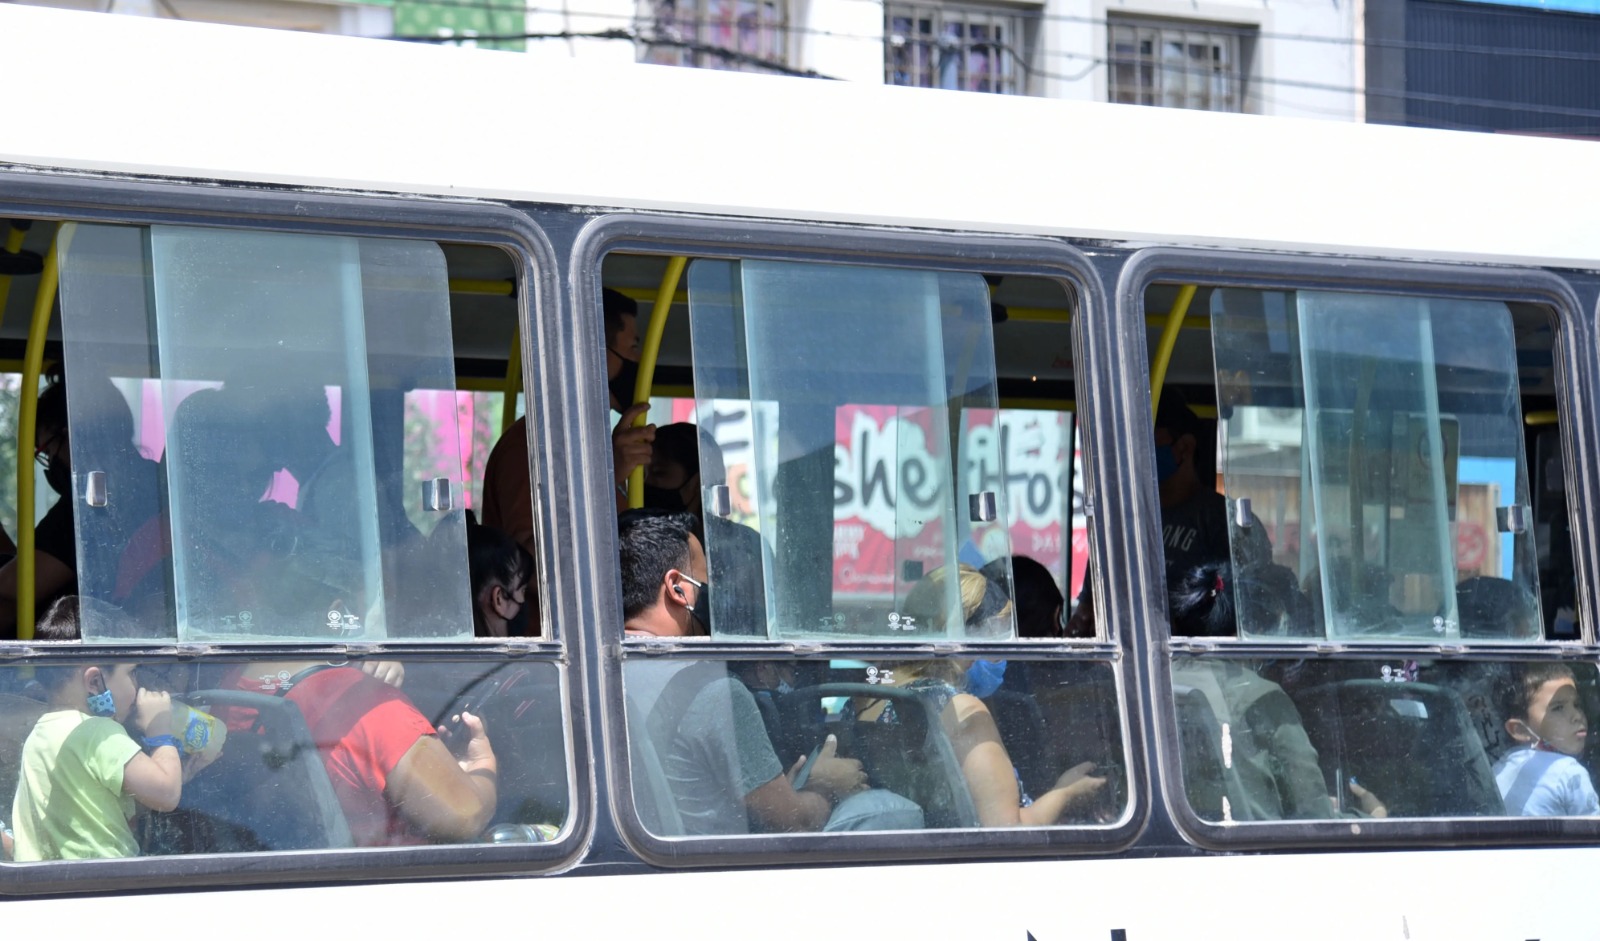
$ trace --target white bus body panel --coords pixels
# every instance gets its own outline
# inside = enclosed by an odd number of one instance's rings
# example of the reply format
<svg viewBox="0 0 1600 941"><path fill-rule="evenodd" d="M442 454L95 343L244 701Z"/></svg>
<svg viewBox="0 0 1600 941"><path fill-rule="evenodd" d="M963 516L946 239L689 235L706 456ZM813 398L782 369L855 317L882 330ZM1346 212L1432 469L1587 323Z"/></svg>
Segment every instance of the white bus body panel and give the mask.
<svg viewBox="0 0 1600 941"><path fill-rule="evenodd" d="M126 941L212 933L268 937L344 937L450 939L467 934L522 938L691 938L700 941L823 941L834 938L1077 941L1129 941L1591 941L1598 934L1581 883L1600 867L1600 848L1234 856L1199 859L1129 859L741 871L351 886L5 902L0 908L11 936L33 938L83 925L110 925Z"/></svg>
<svg viewBox="0 0 1600 941"><path fill-rule="evenodd" d="M652 66L543 65L516 54L52 10L0 4L0 61L16 77L0 131L0 163L203 179L982 231L1054 234L1134 241L1328 251L1395 258L1474 259L1589 268L1600 264L1600 144L873 86Z"/></svg>

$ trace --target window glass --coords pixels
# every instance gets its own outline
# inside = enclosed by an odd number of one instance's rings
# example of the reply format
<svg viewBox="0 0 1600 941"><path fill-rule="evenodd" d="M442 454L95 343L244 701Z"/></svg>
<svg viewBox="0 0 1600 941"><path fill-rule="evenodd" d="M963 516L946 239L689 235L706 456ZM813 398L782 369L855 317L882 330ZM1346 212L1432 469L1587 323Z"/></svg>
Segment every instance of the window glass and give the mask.
<svg viewBox="0 0 1600 941"><path fill-rule="evenodd" d="M1075 416L1063 411L1004 408L966 411L964 453L979 455L966 466L971 492L1006 488L1010 518L973 524L972 537L977 546L991 545L1003 534L1017 555L1026 556L1043 567L1068 604L1079 595L1087 570L1087 521L1083 513L1083 478L1074 472L1078 461ZM653 398L648 420L659 427L687 422L701 430L702 464L710 441L720 453L730 496L727 519L751 528L760 526L754 503L751 455L752 417L747 401L716 400L703 412L692 398ZM893 557L882 548L894 538L894 529L879 529L869 520L834 525L832 589L836 596L851 593L893 598ZM882 472L875 466L836 464L834 474L835 492L862 486L862 481ZM1020 638L1059 637L1060 619L1049 611L1030 621L1017 620ZM984 463L982 456L996 450L1006 456L1006 477L1002 479L998 468ZM836 438L836 447L850 447L848 434ZM764 610L748 612L751 618L764 620Z"/></svg>
<svg viewBox="0 0 1600 941"><path fill-rule="evenodd" d="M0 670L0 804L16 840L15 861L323 849L432 843L537 842L554 838L567 822L571 804L557 665L545 663L410 661L361 667L304 660L118 663L111 652L103 663L67 662ZM171 694L185 777L176 809L155 811L121 792L125 764L140 757L141 720L128 715L134 685ZM70 701L86 670L110 677L112 718L92 717ZM75 759L79 803L49 799ZM457 717L468 708L488 729L479 741ZM459 801L449 808L420 796L448 791ZM82 760L85 741L93 741L93 760Z"/></svg>
<svg viewBox="0 0 1600 941"><path fill-rule="evenodd" d="M444 254L435 243L185 228L72 225L63 232L62 313L82 594L117 605L134 616L134 634L200 641L459 639L473 636L466 554L461 444L455 411L444 409L431 417L436 460L411 480L405 470L408 392L455 387ZM90 609L83 626L85 639L122 640ZM142 390L133 402L118 388Z"/></svg>
<svg viewBox="0 0 1600 941"><path fill-rule="evenodd" d="M988 420L997 407L991 313L988 289L980 276L787 263L694 261L688 275L696 402L702 414L733 408L750 415L749 501L756 511L750 526L707 522L706 549L713 581L728 586L713 595L712 633L797 638L873 637L892 640L1012 638L1015 624L1009 617L964 623L958 581L939 574L996 562L997 584L1009 594L1010 535L1003 526L975 532L974 525L1010 519L1006 487L975 490L972 485L1009 479L996 435L966 435L968 423ZM868 546L878 557L854 567L853 585L814 563L869 530L888 535ZM725 470L701 464L706 507L728 507ZM765 615L739 617L717 599L749 596L763 592ZM730 580L731 567L745 574Z"/></svg>
<svg viewBox="0 0 1600 941"><path fill-rule="evenodd" d="M452 446L445 439L454 434L460 434L461 474L466 486L465 507L481 514L484 498L483 485L488 458L500 435L506 396L502 393L440 389L416 389L405 393L404 412L405 443L403 479L416 487L448 470L446 463L454 456ZM421 531L430 531L439 519L419 505L408 506L408 519ZM522 395L518 393L515 418L522 415Z"/></svg>
<svg viewBox="0 0 1600 941"><path fill-rule="evenodd" d="M1182 753L1183 782L1192 808L1203 819L1213 823L1366 817L1581 816L1600 812L1593 783L1596 762L1586 744L1587 725L1599 706L1595 665L1557 662L1461 662L1399 656L1375 660L1242 660L1179 657L1173 663L1173 680Z"/></svg>
<svg viewBox="0 0 1600 941"><path fill-rule="evenodd" d="M1234 569L1242 585L1249 577L1303 591L1310 618L1291 616L1297 605L1262 605L1238 596L1239 636L1261 638L1295 634L1351 640L1416 639L1538 640L1541 636L1540 581L1524 441L1516 326L1505 304L1330 292L1230 290L1212 292L1212 333L1220 421L1220 473L1234 506L1229 522ZM1488 621L1480 596L1506 596L1508 606Z"/></svg>
<svg viewBox="0 0 1600 941"><path fill-rule="evenodd" d="M1114 677L1110 664L1017 659L979 663L947 660L674 661L634 658L624 663L634 800L647 830L662 837L801 831L884 830L1111 824L1124 817L1128 791ZM968 671L989 668L1000 674L999 684L972 696ZM790 782L784 772L803 759L802 771Z"/></svg>

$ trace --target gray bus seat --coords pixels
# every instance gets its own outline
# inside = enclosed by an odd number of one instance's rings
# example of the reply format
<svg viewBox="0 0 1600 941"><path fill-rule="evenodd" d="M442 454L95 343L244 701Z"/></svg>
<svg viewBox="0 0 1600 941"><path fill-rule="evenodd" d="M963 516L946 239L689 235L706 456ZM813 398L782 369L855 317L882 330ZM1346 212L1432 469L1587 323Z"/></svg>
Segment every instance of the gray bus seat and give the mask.
<svg viewBox="0 0 1600 941"><path fill-rule="evenodd" d="M1497 816L1506 813L1481 741L1458 694L1448 688L1420 682L1385 682L1379 679L1353 679L1303 690L1295 697L1319 754L1330 788L1347 800L1345 783L1352 777L1383 801L1391 816Z"/></svg>
<svg viewBox="0 0 1600 941"><path fill-rule="evenodd" d="M929 700L913 691L891 686L857 683L827 683L793 690L780 703L786 729L806 730L811 741L819 743L831 732L837 735L839 756L860 759L872 786L904 796L922 808L927 828L971 828L979 825L975 807L939 715ZM848 721L815 723L816 704L823 699L838 697L895 700L898 724Z"/></svg>

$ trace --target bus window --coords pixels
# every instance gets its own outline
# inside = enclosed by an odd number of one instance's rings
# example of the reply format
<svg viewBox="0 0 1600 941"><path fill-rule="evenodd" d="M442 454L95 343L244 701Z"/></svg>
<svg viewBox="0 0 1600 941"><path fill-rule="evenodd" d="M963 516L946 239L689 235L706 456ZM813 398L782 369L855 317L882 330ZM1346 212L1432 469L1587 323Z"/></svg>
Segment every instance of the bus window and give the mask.
<svg viewBox="0 0 1600 941"><path fill-rule="evenodd" d="M632 792L645 831L668 838L825 831L953 830L1026 826L1108 827L1126 819L1129 797L1117 671L1108 654L949 656L955 644L1063 640L1068 589L1084 567L1073 555L1075 441L1066 292L1041 278L1018 291L1037 307L998 355L998 335L1011 327L992 292L1000 277L862 266L694 259L686 267L688 314L666 323L653 412L657 427L645 505L686 515L624 514L620 526L626 634L622 672ZM662 637L700 638L741 649L780 640L851 649L745 659L734 651L707 658L691 645L654 645ZM651 283L641 258L612 255L605 270L610 283Z"/></svg>
<svg viewBox="0 0 1600 941"><path fill-rule="evenodd" d="M692 263L688 274L697 402L704 410L732 401L744 403L752 417L750 482L756 513L750 531L772 548L757 557L767 608L757 623L719 623L713 610L712 634L782 638L877 638L916 642L936 635L966 640L953 580L936 606L949 633L934 635L928 608L908 610L908 595L929 573L964 563L979 569L992 562L1003 591L1010 592L1008 531L994 528L980 543L972 528L1009 517L1005 487L973 492L966 466L991 468L995 479L1006 480L1004 459L994 436L963 438L963 425L973 411L998 409L989 293L981 277L868 268L703 260ZM756 555L749 534L707 527L707 555L714 571L722 554ZM839 554L840 542L857 563L846 568L850 583L840 585L815 559ZM859 519L889 537L864 560L854 530ZM1014 638L1014 622L986 625L986 639ZM726 485L702 469L702 486Z"/></svg>
<svg viewBox="0 0 1600 941"><path fill-rule="evenodd" d="M245 662L223 656L198 663L144 661L130 666L141 688L169 693L183 706L184 723L176 730L186 777L177 806L142 812L131 822L96 818L94 798L80 807L51 806L47 770L59 764L60 735L93 720L62 705L65 692L89 664L65 661L38 668L29 682L12 666L0 674L0 702L0 794L6 795L6 820L18 835L17 862L33 862L138 855L262 852L439 843L540 842L554 838L566 823L571 801L560 717L560 679L555 663L409 660L398 689L350 664L333 665L307 657ZM427 763L430 750L452 748L490 772L493 785L477 792ZM397 790L372 783L409 777L462 800L450 813L418 812L435 801L402 802ZM492 757L473 759L467 745L472 733L457 717L467 704L491 731ZM120 756L125 761L140 748L131 738ZM79 782L86 794L103 785L96 779ZM98 728L102 748L116 750Z"/></svg>
<svg viewBox="0 0 1600 941"><path fill-rule="evenodd" d="M786 832L951 829L1028 826L1103 826L1123 819L1129 795L1115 677L1111 664L1019 658L1004 661L1004 685L980 698L966 694L968 662L943 660L670 660L646 658L629 660L624 668L628 722L646 734L630 737L632 787L636 809L648 832L664 837L717 836Z"/></svg>
<svg viewBox="0 0 1600 941"><path fill-rule="evenodd" d="M1344 818L1419 818L1593 814L1596 807L1584 731L1600 704L1595 667L1506 656L1504 644L1532 648L1574 634L1573 597L1552 590L1572 581L1553 560L1570 559L1559 510L1530 483L1530 447L1559 467L1560 437L1530 426L1528 414L1555 407L1553 313L1535 305L1344 291L1205 289L1209 295L1211 376L1197 332L1178 350L1189 382L1184 432L1206 441L1213 433L1193 405L1215 390L1215 478L1201 474L1228 551L1167 570L1174 643L1171 677L1183 790L1196 817L1213 824ZM1174 412L1166 400L1186 393L1172 385L1156 414L1158 446ZM1249 642L1290 648L1269 658L1248 655ZM1162 501L1170 553L1173 510ZM1464 651L1442 659L1441 643Z"/></svg>
<svg viewBox="0 0 1600 941"><path fill-rule="evenodd" d="M514 659L459 644L475 636L464 508L506 406L521 408L503 381L492 394L458 389L456 333L470 344L469 368L506 375L505 359L473 366L484 348L504 358L511 319L451 301L448 272L461 258L480 269L515 259L495 247L208 228L66 223L59 230L61 331L72 477L61 487L76 530L77 594L39 609L36 639L81 641L37 645L27 665L0 669L0 802L8 829L5 863L205 854L208 874L239 867L218 854L422 845L552 842L569 832L574 797L563 705L566 681L554 646L531 643ZM176 800L129 791L145 810L129 820L116 781L96 770L85 805L69 808L50 798L68 735L98 742L114 768L176 748L182 757L182 786ZM138 690L171 694L172 711L136 709ZM534 599L537 573L525 568L505 596ZM376 658L365 644L419 641L433 645ZM156 649L172 642L195 644L182 660Z"/></svg>
<svg viewBox="0 0 1600 941"><path fill-rule="evenodd" d="M453 410L432 415L436 459L424 481L403 481L405 396L413 389L452 389L455 384L445 259L435 243L155 227L77 225L63 231L63 333L73 439L82 592L134 612L147 634L186 641L460 639L473 636L466 564L462 466ZM100 375L113 377L140 393L132 403ZM129 447L133 413L139 415L140 450ZM90 640L105 636L91 615L83 630Z"/></svg>
<svg viewBox="0 0 1600 941"><path fill-rule="evenodd" d="M1212 295L1212 335L1218 382L1220 478L1231 499L1247 501L1252 513L1232 513L1235 568L1270 562L1240 557L1240 548L1262 543L1237 531L1241 523L1262 523L1272 544L1270 564L1284 566L1309 594L1314 625L1256 620L1253 609L1241 610L1240 636L1259 637L1298 633L1353 640L1395 638L1539 640L1543 623L1513 318L1506 304L1329 292L1222 290ZM1458 609L1456 585L1475 586L1481 578L1502 582L1528 600L1526 616L1497 623L1471 623Z"/></svg>

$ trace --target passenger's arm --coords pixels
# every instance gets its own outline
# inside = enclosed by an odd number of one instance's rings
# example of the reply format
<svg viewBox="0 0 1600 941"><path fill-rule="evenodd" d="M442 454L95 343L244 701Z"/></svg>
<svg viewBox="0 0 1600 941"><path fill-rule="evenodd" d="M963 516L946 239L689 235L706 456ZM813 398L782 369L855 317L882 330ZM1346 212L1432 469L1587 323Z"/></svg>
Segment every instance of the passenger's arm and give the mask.
<svg viewBox="0 0 1600 941"><path fill-rule="evenodd" d="M948 708L954 712L954 727L947 726L957 759L975 805L980 825L986 827L1018 826L1021 822L1020 793L1013 765L1002 743L991 713L981 700L967 694L959 694L952 699Z"/></svg>
<svg viewBox="0 0 1600 941"><path fill-rule="evenodd" d="M1369 817L1377 819L1387 818L1388 814L1386 806L1376 795L1357 784L1353 779L1347 782L1350 791L1356 797L1359 810Z"/></svg>
<svg viewBox="0 0 1600 941"><path fill-rule="evenodd" d="M174 810L181 799L183 776L181 753L175 745L164 745L155 749L153 754L137 753L125 764L123 772L123 792L143 806L156 811L168 812ZM139 689L133 713L133 722L146 738L172 734L170 693Z"/></svg>
<svg viewBox="0 0 1600 941"><path fill-rule="evenodd" d="M1069 769L1060 776L1050 790L1019 811L1020 823L1026 826L1053 826L1069 807L1091 798L1103 788L1107 780L1104 776L1096 777L1090 774L1095 768L1094 762L1083 762Z"/></svg>
<svg viewBox="0 0 1600 941"><path fill-rule="evenodd" d="M1015 769L1004 747L991 713L982 701L968 694L959 694L952 699L949 708L954 713L954 728L947 727L981 825L985 827L1020 826L1046 826L1054 824L1069 806L1091 797L1106 784L1105 777L1092 777L1093 763L1085 762L1066 771L1051 789L1027 807L1020 806L1020 792Z"/></svg>
<svg viewBox="0 0 1600 941"><path fill-rule="evenodd" d="M617 486L619 511L628 508L627 499L621 488L628 483L630 474L635 468L649 465L652 455L655 426L649 424L635 428L632 423L649 409L648 403L638 403L625 410L612 432L612 442L615 482Z"/></svg>
<svg viewBox="0 0 1600 941"><path fill-rule="evenodd" d="M745 798L746 808L761 830L771 832L814 832L824 828L837 801L866 788L866 776L858 760L837 758L837 738L830 734L819 752L805 785L797 791L791 782L808 759L802 757L785 773L751 791Z"/></svg>
<svg viewBox="0 0 1600 941"><path fill-rule="evenodd" d="M492 818L497 802L497 762L481 720L471 713L463 713L460 718L470 734L464 757L458 760L438 737L430 735L420 737L389 774L384 796L403 818L429 836L440 839L462 841L476 838Z"/></svg>
<svg viewBox="0 0 1600 941"><path fill-rule="evenodd" d="M813 832L821 830L829 818L832 808L828 800L812 790L794 790L788 774L780 774L771 781L756 788L744 797L746 808L757 828L763 832Z"/></svg>
<svg viewBox="0 0 1600 941"><path fill-rule="evenodd" d="M36 599L52 597L67 588L74 575L73 570L49 553L38 551L35 555L34 582L34 595ZM0 567L0 632L11 636L16 626L17 573L17 559L13 559Z"/></svg>

